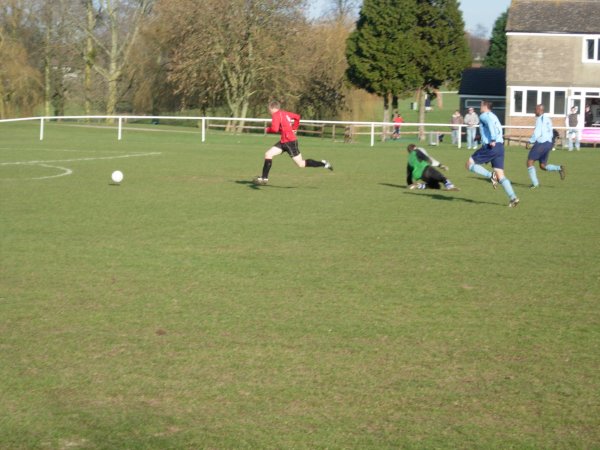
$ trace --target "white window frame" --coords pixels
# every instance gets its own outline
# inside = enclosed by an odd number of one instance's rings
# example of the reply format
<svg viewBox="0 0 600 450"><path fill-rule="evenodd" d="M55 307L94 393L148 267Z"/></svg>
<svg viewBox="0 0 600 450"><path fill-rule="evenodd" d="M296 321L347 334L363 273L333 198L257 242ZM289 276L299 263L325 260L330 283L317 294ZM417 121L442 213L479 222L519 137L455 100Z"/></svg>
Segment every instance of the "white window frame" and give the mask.
<svg viewBox="0 0 600 450"><path fill-rule="evenodd" d="M527 91L537 91L536 101L536 105L542 103L542 93L550 93L550 111L546 111L551 117L559 117L565 115L565 111L556 113L554 113L556 92L564 92L564 97L565 109L567 106L568 92L568 88L545 87L539 86L512 86L510 89L510 116L517 116L526 117L535 115L535 113L526 113L527 99ZM516 90L522 92L521 107L521 112L516 112L514 99Z"/></svg>
<svg viewBox="0 0 600 450"><path fill-rule="evenodd" d="M582 62L589 64L600 64L600 35L586 35L582 37ZM592 40L594 44L594 54L591 60L588 56L588 41Z"/></svg>

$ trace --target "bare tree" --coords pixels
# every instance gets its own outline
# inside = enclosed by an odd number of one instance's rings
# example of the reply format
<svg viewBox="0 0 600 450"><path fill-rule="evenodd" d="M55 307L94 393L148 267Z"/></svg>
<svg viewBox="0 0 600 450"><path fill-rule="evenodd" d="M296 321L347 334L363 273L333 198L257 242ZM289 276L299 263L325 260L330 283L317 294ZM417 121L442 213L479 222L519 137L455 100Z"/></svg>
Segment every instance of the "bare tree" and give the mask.
<svg viewBox="0 0 600 450"><path fill-rule="evenodd" d="M326 10L326 17L336 22L340 22L345 23L354 21L357 14L358 7L360 2L357 0L329 0L329 4Z"/></svg>
<svg viewBox="0 0 600 450"><path fill-rule="evenodd" d="M221 97L234 117L246 117L252 100L266 84L265 79L269 78L271 93L277 92L279 80L286 77L292 71L292 63L288 59L290 42L292 46L302 45L296 33L303 20L303 15L298 2L291 0L230 0L225 3L219 0L206 0L201 3L191 0L161 1L161 12L166 20L173 25L172 34L174 49L171 56L170 77L177 89L188 97L192 94L217 96ZM233 130L243 124L231 122L230 126Z"/></svg>
<svg viewBox="0 0 600 450"><path fill-rule="evenodd" d="M119 84L122 79L124 69L130 58L131 52L138 37L144 19L148 14L153 4L153 0L100 0L96 1L86 0L86 18L84 28L87 36L85 53L86 71L86 91L89 95L91 76L88 72L92 68L107 82L106 115L115 115L119 98Z"/></svg>
<svg viewBox="0 0 600 450"><path fill-rule="evenodd" d="M302 80L299 103L300 110L311 117L317 119L333 119L344 109L347 90L345 80L345 71L347 67L345 55L346 41L350 32L350 25L345 18L339 16L338 20L320 21L312 25L310 32L306 37L304 42L305 54L302 59L306 72L302 74Z"/></svg>
<svg viewBox="0 0 600 450"><path fill-rule="evenodd" d="M27 8L23 1L15 0L7 0L0 5L0 118L4 118L10 115L21 114L30 114L39 103L42 91L42 77L37 67L33 63L32 50L39 38L34 27L31 23L32 19Z"/></svg>
<svg viewBox="0 0 600 450"><path fill-rule="evenodd" d="M93 0L83 0L85 8L85 24L83 28L85 31L85 47L83 51L84 67L84 110L86 115L92 115L92 106L91 97L93 78L93 70L95 63L94 31L97 23L97 13L93 4Z"/></svg>
<svg viewBox="0 0 600 450"><path fill-rule="evenodd" d="M77 38L72 32L73 24L70 20L70 16L67 12L72 6L72 0L57 0L51 3L43 0L29 0L38 19L38 26L42 37L38 51L41 56L39 60L43 63L41 69L44 76L44 109L45 115L64 115L67 88L66 79L69 73L74 71L74 63L76 59L75 43Z"/></svg>

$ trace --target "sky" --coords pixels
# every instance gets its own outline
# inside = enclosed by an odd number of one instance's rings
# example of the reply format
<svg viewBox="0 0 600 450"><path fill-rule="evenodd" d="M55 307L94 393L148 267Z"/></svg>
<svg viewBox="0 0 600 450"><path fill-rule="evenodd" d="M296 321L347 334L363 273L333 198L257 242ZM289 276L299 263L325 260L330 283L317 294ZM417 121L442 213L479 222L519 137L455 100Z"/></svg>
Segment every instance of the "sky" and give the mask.
<svg viewBox="0 0 600 450"><path fill-rule="evenodd" d="M511 2L510 0L460 0L461 9L465 23L466 30L471 32L475 31L479 23L487 29L487 37L491 36L491 31L496 20L501 14L507 10Z"/></svg>
<svg viewBox="0 0 600 450"><path fill-rule="evenodd" d="M477 32L478 25L482 25L487 31L486 37L490 36L494 24L496 20L501 14L507 10L512 0L459 0L465 23L466 30L470 32ZM316 17L321 13L330 2L330 0L309 0L312 12Z"/></svg>

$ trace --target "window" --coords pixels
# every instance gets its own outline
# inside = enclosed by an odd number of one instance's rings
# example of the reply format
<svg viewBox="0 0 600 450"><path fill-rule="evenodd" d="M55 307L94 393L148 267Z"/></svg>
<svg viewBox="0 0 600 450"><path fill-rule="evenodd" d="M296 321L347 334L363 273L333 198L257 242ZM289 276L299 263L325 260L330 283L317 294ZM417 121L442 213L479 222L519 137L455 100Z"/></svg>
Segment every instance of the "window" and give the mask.
<svg viewBox="0 0 600 450"><path fill-rule="evenodd" d="M514 91L513 98L514 112L517 113L522 113L523 111L523 91L518 90L520 91Z"/></svg>
<svg viewBox="0 0 600 450"><path fill-rule="evenodd" d="M566 95L565 91L557 91L555 92L554 103L554 108L553 113L556 114L562 114L566 109L565 103L566 101Z"/></svg>
<svg viewBox="0 0 600 450"><path fill-rule="evenodd" d="M526 107L526 113L531 114L535 113L535 107L538 103L538 92L533 90L528 90L527 92Z"/></svg>
<svg viewBox="0 0 600 450"><path fill-rule="evenodd" d="M544 110L549 112L551 111L550 107L551 107L550 101L551 93L549 92L542 92L541 95L541 102L539 103L543 104L544 108Z"/></svg>
<svg viewBox="0 0 600 450"><path fill-rule="evenodd" d="M538 89L534 88L522 89L512 89L512 97L511 114L518 115L527 115L535 113L535 108L537 104L543 104L546 112L552 115L564 115L566 110L566 90L555 90L551 88Z"/></svg>
<svg viewBox="0 0 600 450"><path fill-rule="evenodd" d="M583 62L595 62L600 63L600 36L594 36L590 37L585 37L583 41Z"/></svg>

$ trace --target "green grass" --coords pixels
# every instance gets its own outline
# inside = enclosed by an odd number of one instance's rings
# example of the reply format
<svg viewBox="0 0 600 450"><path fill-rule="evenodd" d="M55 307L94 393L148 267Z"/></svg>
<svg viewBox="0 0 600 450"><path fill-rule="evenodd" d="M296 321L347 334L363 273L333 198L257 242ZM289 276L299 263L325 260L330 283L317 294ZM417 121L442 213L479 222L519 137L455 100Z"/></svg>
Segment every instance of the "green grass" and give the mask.
<svg viewBox="0 0 600 450"><path fill-rule="evenodd" d="M598 258L600 247L599 150L551 153L551 162L568 166L567 179L561 182L557 174L539 173L542 189L529 192L524 148L509 148L506 169L522 202L517 209L508 208L506 195L462 168L470 152L442 145L431 152L450 167L449 175L461 192L416 192L405 189L406 143L345 144L312 138L301 139L304 157L331 159L336 170L297 169L285 155L275 160L268 187L253 187L248 181L260 172L263 152L277 137L210 135L203 145L198 134L126 131L118 143L115 131L48 124L44 142L38 141L37 124L0 124L0 220L1 258L0 329L0 449L86 448L307 448L598 448L600 444L600 291ZM126 176L121 186L110 185L110 173L119 168ZM60 174L66 168L72 175L43 179L31 179ZM45 161L46 166L7 162Z"/></svg>

